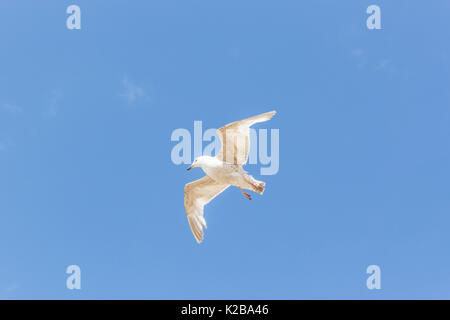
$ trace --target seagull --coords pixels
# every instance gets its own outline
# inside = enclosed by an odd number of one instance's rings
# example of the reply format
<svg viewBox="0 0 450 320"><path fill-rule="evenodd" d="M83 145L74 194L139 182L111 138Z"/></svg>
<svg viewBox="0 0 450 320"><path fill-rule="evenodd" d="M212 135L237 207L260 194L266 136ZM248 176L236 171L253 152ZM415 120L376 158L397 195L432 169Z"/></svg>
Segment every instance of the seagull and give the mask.
<svg viewBox="0 0 450 320"><path fill-rule="evenodd" d="M276 111L272 111L228 124L217 130L217 133L222 145L221 149L215 157L207 156L200 156L196 158L192 164L187 170L197 167L202 168L206 176L198 180L192 182L185 185L184 192L184 202L188 220L191 230L197 242L202 243L204 235L203 228L207 228L206 221L204 217L204 206L214 199L218 195L231 186L237 187L247 199L251 200L251 195L242 190L245 189L250 190L263 195L266 183L256 180L241 167L247 162L250 142L250 127L256 123L268 121L275 115Z"/></svg>

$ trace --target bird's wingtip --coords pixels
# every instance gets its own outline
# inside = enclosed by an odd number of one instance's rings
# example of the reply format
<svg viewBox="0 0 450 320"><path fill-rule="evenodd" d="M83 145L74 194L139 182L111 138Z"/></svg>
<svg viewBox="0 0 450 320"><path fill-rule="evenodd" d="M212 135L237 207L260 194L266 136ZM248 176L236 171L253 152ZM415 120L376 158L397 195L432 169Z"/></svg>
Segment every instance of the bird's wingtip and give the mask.
<svg viewBox="0 0 450 320"><path fill-rule="evenodd" d="M271 110L273 111L270 111L265 114L268 120L269 120L277 113L276 110Z"/></svg>

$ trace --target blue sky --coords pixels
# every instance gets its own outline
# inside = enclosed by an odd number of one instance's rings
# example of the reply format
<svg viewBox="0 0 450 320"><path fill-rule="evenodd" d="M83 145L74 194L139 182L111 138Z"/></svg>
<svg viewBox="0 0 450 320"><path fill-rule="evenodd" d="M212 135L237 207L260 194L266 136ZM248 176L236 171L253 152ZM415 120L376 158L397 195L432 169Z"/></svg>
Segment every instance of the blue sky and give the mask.
<svg viewBox="0 0 450 320"><path fill-rule="evenodd" d="M7 1L0 1L0 185L0 298L41 299L341 299L450 298L450 233L450 41L450 1L139 1ZM194 120L201 120L207 129L273 109L279 111L274 119L257 127L280 129L280 169L277 175L260 176L258 166L248 166L250 172L267 183L266 192L249 202L235 188L227 190L205 208L208 227L204 243L198 245L190 232L184 210L183 185L204 175L199 169L186 172L186 165L175 166L170 159L172 130L179 128L192 129ZM66 267L73 264L81 266L82 290L66 290ZM82 14L81 30L66 29L66 8L71 4L80 5ZM366 289L366 268L373 263L381 267L381 290ZM382 30L368 30L366 8L372 4L380 5Z"/></svg>

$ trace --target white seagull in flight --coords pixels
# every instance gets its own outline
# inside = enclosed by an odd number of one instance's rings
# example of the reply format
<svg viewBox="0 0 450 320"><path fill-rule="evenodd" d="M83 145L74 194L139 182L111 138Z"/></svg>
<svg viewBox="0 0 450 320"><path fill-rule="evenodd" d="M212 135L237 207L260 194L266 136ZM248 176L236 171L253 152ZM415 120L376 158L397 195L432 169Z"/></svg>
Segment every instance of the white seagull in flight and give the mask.
<svg viewBox="0 0 450 320"><path fill-rule="evenodd" d="M218 135L222 143L222 147L219 153L215 157L207 156L200 156L196 158L192 164L187 170L196 167L201 167L206 176L200 179L187 184L184 189L185 207L189 224L194 236L198 243L202 242L204 236L203 227L207 227L203 212L204 206L212 200L231 185L238 187L243 194L251 201L251 196L241 189L246 189L254 191L260 194L264 193L265 183L255 179L241 167L247 162L250 142L250 128L253 124L270 120L276 112L272 111L231 123L217 130Z"/></svg>

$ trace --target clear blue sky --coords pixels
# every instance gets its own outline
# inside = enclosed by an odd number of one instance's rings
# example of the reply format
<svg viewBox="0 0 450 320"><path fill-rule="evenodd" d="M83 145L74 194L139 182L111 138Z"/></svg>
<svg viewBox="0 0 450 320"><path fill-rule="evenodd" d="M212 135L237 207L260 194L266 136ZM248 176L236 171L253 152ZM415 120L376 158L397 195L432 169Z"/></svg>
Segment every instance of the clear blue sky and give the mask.
<svg viewBox="0 0 450 320"><path fill-rule="evenodd" d="M105 298L194 299L307 299L312 298L345 299L450 298L450 41L450 1L118 1L7 1L0 1L0 298L79 299ZM205 208L208 227L204 243L197 245L190 231L184 210L183 185L203 175L199 168L186 173L186 165L176 166L170 160L172 130L193 127L193 120L201 120L208 129L275 108L279 112L272 120L257 127L280 129L280 170L276 176L259 176L258 165L247 169L268 184L265 193L248 202L236 189L229 189ZM65 289L67 265L78 264L82 271L82 290ZM77 3L82 9L81 31L66 29L66 7ZM366 289L366 267L372 264L381 266L381 291ZM380 5L382 30L366 29L366 8L372 4Z"/></svg>

